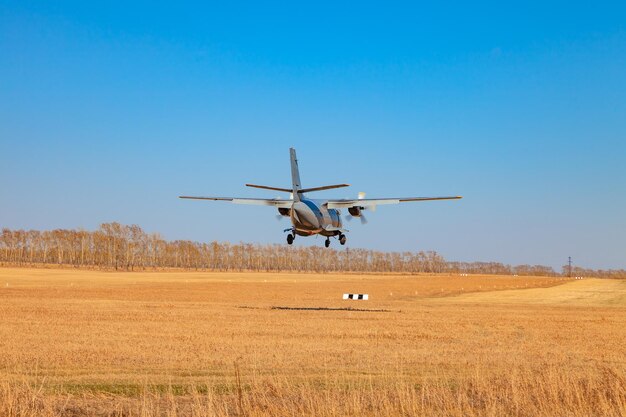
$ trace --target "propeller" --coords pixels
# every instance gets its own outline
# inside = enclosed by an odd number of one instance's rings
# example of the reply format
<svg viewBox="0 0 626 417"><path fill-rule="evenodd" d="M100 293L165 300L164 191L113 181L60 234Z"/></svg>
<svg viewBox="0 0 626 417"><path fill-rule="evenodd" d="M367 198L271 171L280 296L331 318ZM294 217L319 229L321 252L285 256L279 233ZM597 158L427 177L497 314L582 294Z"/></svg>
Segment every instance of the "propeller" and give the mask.
<svg viewBox="0 0 626 417"><path fill-rule="evenodd" d="M280 214L276 214L275 216L277 221L281 221L285 216L284 216ZM279 199L280 199L280 196L278 196L274 198Z"/></svg>
<svg viewBox="0 0 626 417"><path fill-rule="evenodd" d="M364 225L368 223L367 219L365 217L363 211L366 209L362 209L360 215L360 220L362 225ZM361 200L365 198L366 194L365 192L358 192L358 199Z"/></svg>
<svg viewBox="0 0 626 417"><path fill-rule="evenodd" d="M362 209L359 217L361 224L364 225L368 223L368 221L364 215L363 211L366 209ZM357 196L357 200L361 200L365 198L366 194L365 192L359 192ZM345 216L346 220L349 222L351 221L353 216L349 214Z"/></svg>

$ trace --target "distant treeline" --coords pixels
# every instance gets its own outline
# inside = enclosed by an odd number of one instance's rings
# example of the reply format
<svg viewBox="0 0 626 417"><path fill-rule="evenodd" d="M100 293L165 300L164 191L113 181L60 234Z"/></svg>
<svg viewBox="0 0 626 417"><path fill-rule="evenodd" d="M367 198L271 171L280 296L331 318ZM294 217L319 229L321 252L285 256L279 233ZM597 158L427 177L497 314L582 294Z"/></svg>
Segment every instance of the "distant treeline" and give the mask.
<svg viewBox="0 0 626 417"><path fill-rule="evenodd" d="M464 273L532 275L552 276L560 275L550 267L537 265L526 265L512 266L494 262L457 262L447 261L435 252L384 252L361 249L346 249L338 250L321 247L304 247L281 245L235 244L219 242L203 243L183 240L167 241L158 234L145 232L137 225L128 226L117 223L104 223L95 231L59 229L48 231L3 229L0 238L0 263L8 265L34 265L53 264L116 270L139 270L173 268L192 270L238 271L298 271L331 272ZM571 275L584 276L626 278L626 270L590 270L574 267ZM565 266L563 273L568 274Z"/></svg>

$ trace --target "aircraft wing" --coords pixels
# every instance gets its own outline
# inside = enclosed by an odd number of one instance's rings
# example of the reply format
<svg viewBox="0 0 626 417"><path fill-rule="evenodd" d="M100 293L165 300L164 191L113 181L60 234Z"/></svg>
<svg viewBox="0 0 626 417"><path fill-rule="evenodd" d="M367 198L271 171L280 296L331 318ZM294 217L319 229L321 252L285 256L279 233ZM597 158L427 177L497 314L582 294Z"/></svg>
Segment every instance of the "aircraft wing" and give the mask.
<svg viewBox="0 0 626 417"><path fill-rule="evenodd" d="M367 199L350 199L328 200L328 208L347 208L356 206L363 207L369 207L388 204L397 204L407 202L429 201L436 200L446 200L461 199L461 196L445 196L443 197L417 197L395 198Z"/></svg>
<svg viewBox="0 0 626 417"><path fill-rule="evenodd" d="M206 200L215 201L225 201L237 204L257 205L272 206L278 208L291 208L293 201L292 199L269 199L247 198L225 197L216 197L194 196L179 196L179 198L184 199Z"/></svg>

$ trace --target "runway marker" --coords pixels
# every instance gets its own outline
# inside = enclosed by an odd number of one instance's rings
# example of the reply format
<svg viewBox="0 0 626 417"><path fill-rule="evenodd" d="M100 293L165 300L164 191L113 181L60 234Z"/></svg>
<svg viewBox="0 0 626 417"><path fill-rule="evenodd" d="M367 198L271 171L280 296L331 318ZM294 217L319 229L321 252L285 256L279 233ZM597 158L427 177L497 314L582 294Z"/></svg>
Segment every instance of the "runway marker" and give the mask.
<svg viewBox="0 0 626 417"><path fill-rule="evenodd" d="M346 300L350 299L355 300L368 300L369 295L367 294L355 294L345 293L347 294L343 294L343 299Z"/></svg>

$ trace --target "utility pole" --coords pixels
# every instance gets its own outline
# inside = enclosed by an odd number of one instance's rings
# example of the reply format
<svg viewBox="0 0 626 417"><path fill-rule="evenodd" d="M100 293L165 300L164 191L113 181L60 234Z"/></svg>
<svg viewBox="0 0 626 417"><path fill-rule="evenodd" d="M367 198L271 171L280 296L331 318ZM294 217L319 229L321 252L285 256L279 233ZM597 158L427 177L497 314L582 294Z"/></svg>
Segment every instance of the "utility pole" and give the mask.
<svg viewBox="0 0 626 417"><path fill-rule="evenodd" d="M568 277L570 277L571 279L572 273L572 260L570 255L568 258Z"/></svg>

